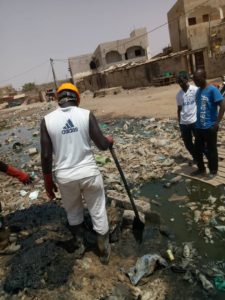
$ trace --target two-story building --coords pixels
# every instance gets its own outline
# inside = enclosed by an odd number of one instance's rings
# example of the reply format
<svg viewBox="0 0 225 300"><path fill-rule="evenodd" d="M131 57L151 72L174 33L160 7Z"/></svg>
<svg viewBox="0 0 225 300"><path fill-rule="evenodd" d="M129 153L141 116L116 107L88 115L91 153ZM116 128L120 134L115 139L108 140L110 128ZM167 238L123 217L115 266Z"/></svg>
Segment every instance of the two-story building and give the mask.
<svg viewBox="0 0 225 300"><path fill-rule="evenodd" d="M214 77L225 73L225 0L178 0L168 13L168 19L170 39L173 52L177 52L186 49L191 51L188 57L189 63L189 71L192 72L198 68L203 68L206 70L209 77Z"/></svg>
<svg viewBox="0 0 225 300"><path fill-rule="evenodd" d="M132 61L136 61L147 60L150 56L149 51L148 34L146 28L140 28L132 31L129 38L122 39L114 41L107 42L99 44L96 49L93 53L69 58L69 66L72 76L76 79L92 73L92 72L105 70L106 69L113 65L118 64L126 63Z"/></svg>

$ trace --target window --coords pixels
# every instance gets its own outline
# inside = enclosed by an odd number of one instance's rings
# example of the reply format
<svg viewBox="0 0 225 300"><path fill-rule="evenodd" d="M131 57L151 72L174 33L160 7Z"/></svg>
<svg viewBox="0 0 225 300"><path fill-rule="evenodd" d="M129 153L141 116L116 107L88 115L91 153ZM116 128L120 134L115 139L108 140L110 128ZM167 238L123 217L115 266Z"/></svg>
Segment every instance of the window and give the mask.
<svg viewBox="0 0 225 300"><path fill-rule="evenodd" d="M209 20L209 15L208 14L204 14L202 17L203 22L208 22Z"/></svg>
<svg viewBox="0 0 225 300"><path fill-rule="evenodd" d="M188 22L189 26L195 25L196 23L196 18L194 17L190 18L188 18Z"/></svg>
<svg viewBox="0 0 225 300"><path fill-rule="evenodd" d="M135 50L135 56L138 57L136 56L141 56L142 54L140 49L136 49L138 50Z"/></svg>

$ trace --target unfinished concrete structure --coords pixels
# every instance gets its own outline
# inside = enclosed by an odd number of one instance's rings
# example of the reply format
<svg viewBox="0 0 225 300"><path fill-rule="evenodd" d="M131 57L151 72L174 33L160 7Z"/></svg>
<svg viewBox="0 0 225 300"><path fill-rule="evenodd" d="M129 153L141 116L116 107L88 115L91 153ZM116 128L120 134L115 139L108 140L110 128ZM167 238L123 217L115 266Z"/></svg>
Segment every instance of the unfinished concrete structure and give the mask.
<svg viewBox="0 0 225 300"><path fill-rule="evenodd" d="M205 68L209 77L217 76L221 73L225 73L224 65L225 61L225 53L224 49L225 45L224 39L225 17L225 0L212 0L208 1L204 0L178 0L168 13L168 20L171 44L173 52L184 50L190 50L190 54L188 55L189 65L189 72L192 72L198 68Z"/></svg>
<svg viewBox="0 0 225 300"><path fill-rule="evenodd" d="M146 28L140 28L132 31L129 38L108 42L102 43L98 45L94 53L69 58L69 67L71 71L72 75L75 79L91 73L95 73L97 71L101 71L115 64L119 64L131 61L135 61L146 60L150 57L149 51L148 34Z"/></svg>
<svg viewBox="0 0 225 300"><path fill-rule="evenodd" d="M101 70L107 67L116 63L126 62L130 60L137 61L149 58L148 34L146 28L141 28L132 31L129 38L119 40L100 44L96 49L93 56L93 60L98 68Z"/></svg>
<svg viewBox="0 0 225 300"><path fill-rule="evenodd" d="M74 77L75 79L81 77L86 76L91 74L90 61L91 63L93 54L84 54L86 55L82 55L68 58L68 62L70 71Z"/></svg>

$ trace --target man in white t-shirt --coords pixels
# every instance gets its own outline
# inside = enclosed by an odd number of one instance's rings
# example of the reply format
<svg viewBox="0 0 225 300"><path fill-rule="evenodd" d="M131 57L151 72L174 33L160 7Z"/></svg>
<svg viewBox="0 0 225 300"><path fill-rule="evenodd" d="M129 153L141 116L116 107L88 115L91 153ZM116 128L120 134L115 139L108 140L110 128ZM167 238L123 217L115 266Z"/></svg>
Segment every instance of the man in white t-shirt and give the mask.
<svg viewBox="0 0 225 300"><path fill-rule="evenodd" d="M196 86L189 84L187 75L178 75L177 82L181 88L179 92L177 93L176 97L177 105L178 109L177 110L180 129L182 138L186 148L192 157L194 162L196 161L195 150L194 140L195 134L195 125L197 118L196 111L197 113L196 106L196 93L198 89Z"/></svg>

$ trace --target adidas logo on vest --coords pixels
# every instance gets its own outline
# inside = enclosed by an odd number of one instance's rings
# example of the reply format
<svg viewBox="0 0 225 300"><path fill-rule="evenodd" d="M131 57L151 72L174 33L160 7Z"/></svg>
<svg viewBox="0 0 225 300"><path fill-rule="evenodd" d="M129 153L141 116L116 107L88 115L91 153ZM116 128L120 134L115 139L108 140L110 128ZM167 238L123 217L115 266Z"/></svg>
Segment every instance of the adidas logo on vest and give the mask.
<svg viewBox="0 0 225 300"><path fill-rule="evenodd" d="M74 126L73 122L69 119L68 119L65 126L63 127L62 134L66 134L74 132L77 132L78 130L78 128Z"/></svg>

